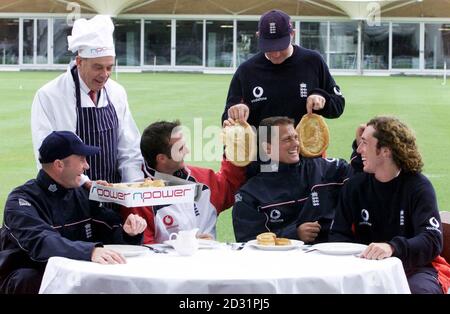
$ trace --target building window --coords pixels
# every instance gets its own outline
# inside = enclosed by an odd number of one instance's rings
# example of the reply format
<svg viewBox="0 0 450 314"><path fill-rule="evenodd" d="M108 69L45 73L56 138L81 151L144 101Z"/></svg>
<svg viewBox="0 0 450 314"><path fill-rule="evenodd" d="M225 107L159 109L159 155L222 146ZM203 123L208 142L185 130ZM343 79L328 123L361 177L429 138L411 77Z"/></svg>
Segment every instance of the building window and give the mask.
<svg viewBox="0 0 450 314"><path fill-rule="evenodd" d="M37 19L36 23L37 29L37 41L36 50L37 48L36 55L36 63L39 64L47 64L48 62L48 20L46 19Z"/></svg>
<svg viewBox="0 0 450 314"><path fill-rule="evenodd" d="M444 69L444 63L447 63L447 67L450 67L450 24L425 24L425 69Z"/></svg>
<svg viewBox="0 0 450 314"><path fill-rule="evenodd" d="M176 20L176 65L181 65L200 66L203 64L202 59L203 51L203 21L188 21Z"/></svg>
<svg viewBox="0 0 450 314"><path fill-rule="evenodd" d="M33 43L34 41L34 20L32 19L24 19L23 22L23 63L26 64L30 64L34 63Z"/></svg>
<svg viewBox="0 0 450 314"><path fill-rule="evenodd" d="M258 21L238 21L237 24L237 67L243 62L249 59L258 52L258 40L256 34L258 27Z"/></svg>
<svg viewBox="0 0 450 314"><path fill-rule="evenodd" d="M18 64L18 52L19 42L18 38L19 28L19 19L0 19L0 64Z"/></svg>
<svg viewBox="0 0 450 314"><path fill-rule="evenodd" d="M68 47L67 36L71 35L72 27L68 25L66 19L54 19L53 25L53 64L68 64L71 60L73 53L70 51L68 51Z"/></svg>
<svg viewBox="0 0 450 314"><path fill-rule="evenodd" d="M115 46L116 58L119 65L128 66L140 66L140 40L141 20L126 20L118 19L114 21L115 27L114 35L115 41Z"/></svg>
<svg viewBox="0 0 450 314"><path fill-rule="evenodd" d="M23 24L23 64L48 64L48 19L24 19Z"/></svg>
<svg viewBox="0 0 450 314"><path fill-rule="evenodd" d="M233 67L233 21L206 21L206 66L211 67Z"/></svg>
<svg viewBox="0 0 450 314"><path fill-rule="evenodd" d="M327 60L326 56L327 46L327 22L300 22L300 45L305 48L309 49L314 50L321 54L324 60Z"/></svg>
<svg viewBox="0 0 450 314"><path fill-rule="evenodd" d="M366 21L363 24L362 47L364 59L363 60L363 69L388 69L389 65L389 23L383 23L377 26L369 26Z"/></svg>
<svg viewBox="0 0 450 314"><path fill-rule="evenodd" d="M171 29L172 29L170 20L145 20L144 43L144 63L147 65L171 65Z"/></svg>
<svg viewBox="0 0 450 314"><path fill-rule="evenodd" d="M419 53L420 33L420 29L419 24L415 23L393 23L392 26L393 37L392 46L392 68L399 69L419 69Z"/></svg>
<svg viewBox="0 0 450 314"><path fill-rule="evenodd" d="M357 65L357 53L358 39L357 22L334 22L330 24L330 68L335 69L356 69Z"/></svg>

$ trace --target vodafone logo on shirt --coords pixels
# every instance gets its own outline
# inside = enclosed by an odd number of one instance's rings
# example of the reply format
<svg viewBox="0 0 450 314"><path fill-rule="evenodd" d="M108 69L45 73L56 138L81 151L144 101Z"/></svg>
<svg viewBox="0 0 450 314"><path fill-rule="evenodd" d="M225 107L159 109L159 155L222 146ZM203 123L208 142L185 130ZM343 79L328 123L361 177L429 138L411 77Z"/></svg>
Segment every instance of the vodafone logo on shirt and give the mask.
<svg viewBox="0 0 450 314"><path fill-rule="evenodd" d="M263 95L264 91L262 87L258 86L253 89L253 93L254 97L259 98Z"/></svg>
<svg viewBox="0 0 450 314"><path fill-rule="evenodd" d="M370 216L368 210L366 209L362 209L361 212L361 217L362 221L359 222L360 227L362 225L372 226L372 225L369 221Z"/></svg>
<svg viewBox="0 0 450 314"><path fill-rule="evenodd" d="M164 216L162 220L163 220L164 225L168 227L172 225L174 221L173 217L169 215L165 215L167 216Z"/></svg>
<svg viewBox="0 0 450 314"><path fill-rule="evenodd" d="M438 221L435 217L433 217L429 219L429 221L430 225L436 228L439 228L439 224L440 225Z"/></svg>
<svg viewBox="0 0 450 314"><path fill-rule="evenodd" d="M267 97L262 97L263 93L264 93L264 89L260 86L257 86L252 89L253 96L256 98L251 100L252 103L262 101L267 100Z"/></svg>
<svg viewBox="0 0 450 314"><path fill-rule="evenodd" d="M439 230L440 224L436 217L432 217L429 219L429 223L431 227L427 226L426 229L429 230L436 231L440 233L442 233L441 232L440 228Z"/></svg>

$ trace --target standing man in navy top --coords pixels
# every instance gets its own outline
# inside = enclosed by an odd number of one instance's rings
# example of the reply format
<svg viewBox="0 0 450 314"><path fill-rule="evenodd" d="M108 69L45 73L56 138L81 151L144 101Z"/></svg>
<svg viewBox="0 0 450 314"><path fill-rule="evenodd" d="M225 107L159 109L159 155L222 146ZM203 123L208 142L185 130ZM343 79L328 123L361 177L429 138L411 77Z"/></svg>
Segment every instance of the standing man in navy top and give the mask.
<svg viewBox="0 0 450 314"><path fill-rule="evenodd" d="M330 236L330 241L347 241L367 244L368 248L360 256L364 258L378 260L394 256L402 261L412 293L442 293L448 289L450 282L446 274L450 273L449 265L439 256L443 245L442 228L434 189L430 181L421 173L423 164L413 133L404 123L393 117L377 117L368 122L364 130L357 152L361 154L364 172L354 175L346 184L342 190Z"/></svg>
<svg viewBox="0 0 450 314"><path fill-rule="evenodd" d="M34 293L38 292L47 261L50 257L57 256L80 260L96 262L102 264L121 264L126 262L123 256L119 253L104 247L103 244L140 244L142 240L142 233L146 228L146 222L143 218L132 214L127 217L123 225L119 214L97 202L89 201L88 196L89 192L80 186L81 174L90 167L86 160L86 156L94 156L101 151L98 147L85 145L77 135L68 131L55 131L45 138L39 150L42 167L36 178L14 189L9 195L5 205L3 226L0 230L0 293Z"/></svg>
<svg viewBox="0 0 450 314"><path fill-rule="evenodd" d="M143 180L144 176L141 170L143 162L139 147L140 139L139 131L131 114L124 88L110 78L115 60L115 50L113 40L114 25L108 16L98 15L89 20L83 19L76 20L72 30L72 35L68 37L68 48L73 52L77 52L76 60L70 64L66 72L45 85L37 91L32 106L31 124L33 144L36 158L38 162L38 150L44 138L53 131L68 130L77 134L88 145L100 146L101 150L99 154L88 158L89 168L83 177L81 184L87 183L86 187L90 186L90 180L105 180L109 182L127 182Z"/></svg>
<svg viewBox="0 0 450 314"><path fill-rule="evenodd" d="M257 127L264 118L275 116L286 116L293 119L296 126L304 114L313 112L328 118L337 118L343 113L345 101L326 64L319 53L292 44L295 32L292 26L290 18L287 14L279 10L273 10L266 13L260 18L257 35L259 39L260 52L239 66L232 79L229 89L225 108L222 118L222 122L229 117L235 120L248 120L249 124Z"/></svg>

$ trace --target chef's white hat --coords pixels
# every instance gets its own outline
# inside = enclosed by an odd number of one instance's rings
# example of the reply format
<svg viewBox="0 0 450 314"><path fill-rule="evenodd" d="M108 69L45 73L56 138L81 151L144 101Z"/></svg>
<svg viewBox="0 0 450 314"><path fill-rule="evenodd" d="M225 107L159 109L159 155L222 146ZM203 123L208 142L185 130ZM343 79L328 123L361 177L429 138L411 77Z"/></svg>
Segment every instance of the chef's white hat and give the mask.
<svg viewBox="0 0 450 314"><path fill-rule="evenodd" d="M74 52L78 51L78 56L85 58L95 58L107 56L115 56L115 51L113 38L114 26L110 17L105 15L97 15L89 20L83 18L75 21L72 30L72 35L67 37L68 41L68 50Z"/></svg>

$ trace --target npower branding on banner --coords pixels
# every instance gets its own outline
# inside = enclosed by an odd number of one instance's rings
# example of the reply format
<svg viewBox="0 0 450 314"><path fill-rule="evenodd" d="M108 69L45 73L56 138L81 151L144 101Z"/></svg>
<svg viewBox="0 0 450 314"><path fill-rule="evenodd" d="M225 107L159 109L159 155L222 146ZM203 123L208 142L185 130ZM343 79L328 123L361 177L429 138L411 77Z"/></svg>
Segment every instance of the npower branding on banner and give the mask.
<svg viewBox="0 0 450 314"><path fill-rule="evenodd" d="M104 186L93 182L90 192L89 199L101 202L114 202L129 207L147 206L154 205L173 204L194 202L194 199L196 191L196 184L190 184L174 185L163 187L150 187L134 188L114 187Z"/></svg>

